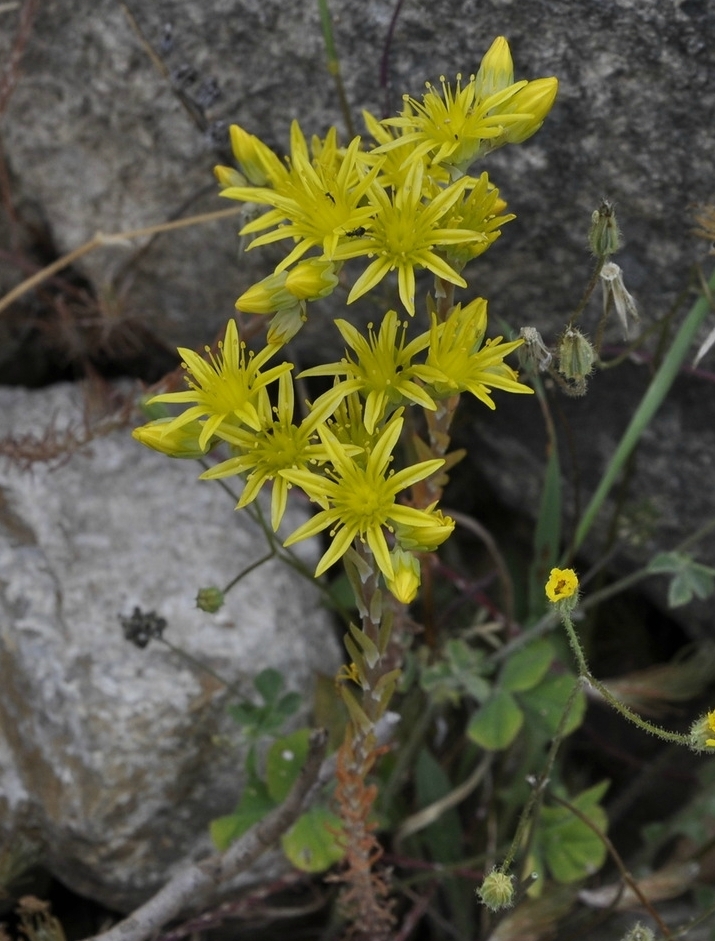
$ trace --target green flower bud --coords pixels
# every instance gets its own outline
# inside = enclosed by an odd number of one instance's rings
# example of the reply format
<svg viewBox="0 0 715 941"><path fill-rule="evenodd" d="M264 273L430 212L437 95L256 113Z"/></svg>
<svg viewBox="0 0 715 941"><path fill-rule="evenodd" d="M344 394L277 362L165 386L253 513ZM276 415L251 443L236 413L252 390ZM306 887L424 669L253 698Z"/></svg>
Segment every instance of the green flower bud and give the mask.
<svg viewBox="0 0 715 941"><path fill-rule="evenodd" d="M568 327L561 338L558 351L559 371L565 378L577 382L581 382L591 373L596 358L596 354L589 340L576 328Z"/></svg>
<svg viewBox="0 0 715 941"><path fill-rule="evenodd" d="M588 238L592 253L601 259L618 251L622 244L621 234L617 222L613 204L604 199L599 208L592 213L592 223Z"/></svg>
<svg viewBox="0 0 715 941"><path fill-rule="evenodd" d="M220 589L214 586L211 586L199 589L196 600L196 604L197 608L208 613L213 614L220 610L224 603L224 594Z"/></svg>
<svg viewBox="0 0 715 941"><path fill-rule="evenodd" d="M513 877L494 868L485 878L478 892L480 899L491 911L495 912L511 906L514 900L514 894Z"/></svg>

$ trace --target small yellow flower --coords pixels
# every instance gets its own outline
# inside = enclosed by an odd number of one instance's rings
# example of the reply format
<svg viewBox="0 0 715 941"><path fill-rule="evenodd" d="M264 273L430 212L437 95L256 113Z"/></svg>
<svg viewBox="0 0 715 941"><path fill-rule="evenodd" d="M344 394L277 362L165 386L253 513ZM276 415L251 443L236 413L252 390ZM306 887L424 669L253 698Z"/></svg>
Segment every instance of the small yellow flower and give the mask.
<svg viewBox="0 0 715 941"><path fill-rule="evenodd" d="M255 355L247 352L245 344L240 340L235 321L229 320L224 339L218 343L218 352L214 355L207 346L208 362L191 349L178 348L183 358L189 390L181 392L163 393L152 398L148 404L161 402L176 403L196 403L164 426L164 436L172 435L186 425L206 416L198 441L198 448L205 450L210 440L221 425L247 425L257 431L262 429L266 412L270 419L270 404L265 387L293 368L291 363L283 363L262 372L262 367L277 351L276 347L266 347Z"/></svg>
<svg viewBox="0 0 715 941"><path fill-rule="evenodd" d="M435 397L444 398L468 391L493 410L495 405L490 393L493 388L516 393L532 394L533 390L518 381L517 373L503 361L504 357L523 345L523 339L503 343L501 336L488 341L482 346L487 323L487 307L485 299L477 298L465 306L456 305L445 322L440 324L433 314L428 355L422 377L428 382L427 391Z"/></svg>
<svg viewBox="0 0 715 941"><path fill-rule="evenodd" d="M549 579L545 587L546 594L548 598L553 604L573 597L577 594L579 587L578 577L573 569L566 569L552 568Z"/></svg>
<svg viewBox="0 0 715 941"><path fill-rule="evenodd" d="M412 364L412 358L423 350L429 344L429 334L423 334L406 344L406 323L400 323L396 311L387 311L377 336L372 324L368 324L368 338L364 337L348 320L336 319L335 323L346 343L357 354L355 359L348 353L342 361L312 368L301 373L300 378L311 376L346 376L345 381L338 383L329 394L336 405L352 392L359 391L365 400L364 425L369 434L373 433L377 424L397 407L411 402L433 411L438 407L419 382L430 376L423 366Z"/></svg>

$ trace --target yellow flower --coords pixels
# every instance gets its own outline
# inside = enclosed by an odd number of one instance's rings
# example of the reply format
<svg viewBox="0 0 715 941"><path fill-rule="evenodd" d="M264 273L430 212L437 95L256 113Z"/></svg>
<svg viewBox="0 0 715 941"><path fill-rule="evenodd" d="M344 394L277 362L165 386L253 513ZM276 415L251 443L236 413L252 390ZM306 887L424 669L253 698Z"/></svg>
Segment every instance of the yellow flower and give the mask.
<svg viewBox="0 0 715 941"><path fill-rule="evenodd" d="M513 82L513 68L507 41L499 36L485 56L478 72L462 87L462 76L458 74L454 88L441 76L441 94L429 84L421 103L406 96L406 106L400 117L387 119L384 124L402 129L402 136L377 148L377 154L410 142L415 146L410 159L420 159L429 154L432 164L443 164L451 167L455 176L465 172L475 159L504 144L521 142L538 130L553 103L558 85L556 78L545 78L530 82Z"/></svg>
<svg viewBox="0 0 715 941"><path fill-rule="evenodd" d="M476 179L470 178L472 189L464 193L460 200L456 202L444 220L444 225L449 228L458 228L475 232L478 238L474 240L446 246L443 250L446 258L460 269L469 261L485 252L489 247L501 234L501 226L516 218L515 214L502 214L507 205L499 196L499 190L490 183L486 172Z"/></svg>
<svg viewBox="0 0 715 941"><path fill-rule="evenodd" d="M548 598L553 604L573 597L578 594L579 584L578 577L573 569L566 569L552 568L549 579L545 587L546 594Z"/></svg>
<svg viewBox="0 0 715 941"><path fill-rule="evenodd" d="M516 393L532 393L532 389L518 381L517 373L503 361L504 357L522 345L523 339L502 343L501 336L489 341L482 347L487 321L487 302L479 297L464 307L456 305L444 323L439 323L434 315L430 332L430 344L425 369L429 370L428 391L438 398L444 398L468 391L493 410L495 405L489 393L493 388Z"/></svg>
<svg viewBox="0 0 715 941"><path fill-rule="evenodd" d="M333 469L326 468L324 476L308 470L283 470L279 473L291 483L300 486L308 496L322 508L315 516L292 534L283 545L289 546L329 528L332 538L331 545L319 562L315 572L316 578L343 556L356 538L367 543L385 579L394 580L395 574L385 534L397 524L419 527L431 527L433 520L431 512L403 505L396 501L397 494L428 477L445 463L440 459L424 461L395 472L388 469L402 429L404 419L397 413L381 431L369 453L356 456L326 428L319 426L318 431Z"/></svg>
<svg viewBox="0 0 715 941"><path fill-rule="evenodd" d="M481 240L481 235L467 229L449 227L444 224L444 217L469 185L467 177L448 186L432 198L424 200L423 185L426 181L422 160L414 159L404 185L391 193L374 180L367 191L369 219L359 234L340 243L331 258L338 260L366 256L375 258L353 286L348 297L348 304L374 288L390 271L397 269L399 296L408 313L415 316L415 268L426 268L442 279L466 288L466 281L434 250L441 246Z"/></svg>
<svg viewBox="0 0 715 941"><path fill-rule="evenodd" d="M331 403L323 397L315 402L310 413L299 426L294 424L294 391L291 377L286 372L279 377L278 403L274 411L275 419L257 432L249 428L219 428L218 436L240 451L239 455L225 460L201 474L201 479L219 479L240 474L249 474L236 509L242 509L256 499L264 484L272 480L271 523L274 530L278 529L287 505L288 482L280 473L281 469L306 468L308 464L327 459L324 447L314 439L317 425L326 419L332 410Z"/></svg>
<svg viewBox="0 0 715 941"><path fill-rule="evenodd" d="M179 348L187 373L188 391L162 394L153 397L148 404L159 402L181 403L188 402L197 403L166 424L164 434L169 435L195 420L207 416L198 440L199 447L203 450L222 424L247 425L255 430L260 430L267 417L270 422L270 406L265 387L294 366L286 362L261 373L261 368L277 350L277 346L268 346L255 355L246 353L245 344L240 341L235 321L231 319L227 326L224 340L219 343L219 351L215 356L207 346L208 362L191 349Z"/></svg>
<svg viewBox="0 0 715 941"><path fill-rule="evenodd" d="M374 211L364 200L365 192L379 171L379 164L366 173L358 169L357 158L361 138L355 137L344 152L338 150L334 128L323 142L314 140L312 161L304 138L297 122L293 122L291 136L291 157L285 177L270 187L228 187L220 194L225 197L273 207L241 229L241 236L272 229L252 240L250 248L292 238L296 244L276 268L278 272L288 268L311 248L318 247L327 259L332 259L338 242L352 232L364 229L368 224Z"/></svg>
<svg viewBox="0 0 715 941"><path fill-rule="evenodd" d="M346 381L338 383L327 395L333 398L335 406L352 392L359 391L366 401L364 419L365 427L370 435L384 416L402 404L416 403L429 410L436 411L436 403L415 380L420 378L425 367L412 364L412 358L429 344L429 334L424 334L405 344L406 325L399 323L396 311L388 311L376 337L372 324L368 325L369 335L366 339L353 325L339 318L335 323L349 347L357 354L357 362L349 355L340 362L312 368L301 373L300 377L333 375L346 377Z"/></svg>

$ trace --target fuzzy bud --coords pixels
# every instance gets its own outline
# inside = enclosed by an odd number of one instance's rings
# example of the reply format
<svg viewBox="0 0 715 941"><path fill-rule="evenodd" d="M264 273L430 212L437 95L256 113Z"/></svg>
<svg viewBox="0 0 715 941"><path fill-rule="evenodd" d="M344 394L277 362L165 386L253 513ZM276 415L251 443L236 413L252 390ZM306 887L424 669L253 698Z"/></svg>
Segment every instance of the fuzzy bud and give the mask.
<svg viewBox="0 0 715 941"><path fill-rule="evenodd" d="M636 923L636 925L627 932L621 941L655 941L655 936L653 931L640 923Z"/></svg>
<svg viewBox="0 0 715 941"><path fill-rule="evenodd" d="M482 903L494 912L510 907L513 903L515 894L512 875L493 869L484 879L478 893Z"/></svg>
<svg viewBox="0 0 715 941"><path fill-rule="evenodd" d="M604 199L598 209L592 213L592 223L588 238L589 244L594 255L600 258L604 258L618 251L622 244L621 234L617 222L613 204Z"/></svg>
<svg viewBox="0 0 715 941"><path fill-rule="evenodd" d="M224 594L220 589L214 586L210 586L199 589L196 600L196 607L201 610L208 613L213 614L219 611L224 603Z"/></svg>
<svg viewBox="0 0 715 941"><path fill-rule="evenodd" d="M708 750L715 750L715 711L712 711L696 720L691 727L690 734L690 746L693 751L700 752Z"/></svg>
<svg viewBox="0 0 715 941"><path fill-rule="evenodd" d="M567 379L577 382L581 382L591 373L596 357L595 351L589 340L576 328L568 327L560 339L558 352L559 372Z"/></svg>

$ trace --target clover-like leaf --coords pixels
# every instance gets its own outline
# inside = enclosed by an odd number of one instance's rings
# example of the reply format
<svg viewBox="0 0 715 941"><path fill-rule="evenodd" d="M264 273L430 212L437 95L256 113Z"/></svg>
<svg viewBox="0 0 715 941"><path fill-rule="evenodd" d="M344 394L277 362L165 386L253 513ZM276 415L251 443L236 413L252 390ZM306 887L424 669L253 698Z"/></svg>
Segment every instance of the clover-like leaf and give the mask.
<svg viewBox="0 0 715 941"><path fill-rule="evenodd" d="M474 714L467 727L467 734L469 738L486 749L495 751L505 749L514 741L522 726L524 719L524 714L513 695L508 690L498 689Z"/></svg>

